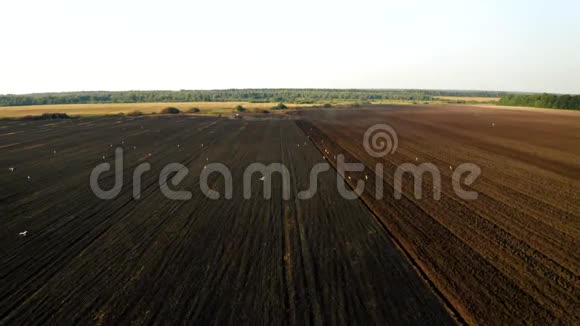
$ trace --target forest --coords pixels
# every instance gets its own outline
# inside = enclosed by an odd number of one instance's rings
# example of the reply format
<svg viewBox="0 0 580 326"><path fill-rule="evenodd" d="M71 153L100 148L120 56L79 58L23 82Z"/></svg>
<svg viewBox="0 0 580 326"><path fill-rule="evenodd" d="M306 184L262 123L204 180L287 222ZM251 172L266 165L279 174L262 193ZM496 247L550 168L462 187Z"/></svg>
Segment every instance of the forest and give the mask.
<svg viewBox="0 0 580 326"><path fill-rule="evenodd" d="M259 103L264 102L280 102L306 104L339 101L371 101L388 100L427 101L437 96L458 96L499 97L508 94L503 92L487 91L426 90L369 89L229 89L225 90L190 90L168 91L99 91L48 93L13 95L0 95L0 106L13 106L59 104L112 103L176 102L215 102L238 101Z"/></svg>
<svg viewBox="0 0 580 326"><path fill-rule="evenodd" d="M580 95L566 95L544 94L534 94L528 95L518 94L516 95L512 94L510 95L506 95L501 98L498 103L499 105L532 107L543 108L565 109L572 110L580 110Z"/></svg>

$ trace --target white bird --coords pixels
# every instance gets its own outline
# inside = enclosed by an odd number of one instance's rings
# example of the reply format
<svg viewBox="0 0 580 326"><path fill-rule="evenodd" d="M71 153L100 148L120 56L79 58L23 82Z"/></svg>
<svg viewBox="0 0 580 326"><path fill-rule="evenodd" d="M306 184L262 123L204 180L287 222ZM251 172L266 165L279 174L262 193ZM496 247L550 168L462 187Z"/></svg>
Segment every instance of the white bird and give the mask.
<svg viewBox="0 0 580 326"><path fill-rule="evenodd" d="M260 181L264 181L265 179L265 178L263 175L260 179Z"/></svg>
<svg viewBox="0 0 580 326"><path fill-rule="evenodd" d="M31 177L29 176L26 177L28 178L26 179L31 180Z"/></svg>
<svg viewBox="0 0 580 326"><path fill-rule="evenodd" d="M178 144L177 146L179 149L180 145L180 144Z"/></svg>
<svg viewBox="0 0 580 326"><path fill-rule="evenodd" d="M19 236L25 236L23 237L27 236L27 232L29 231L26 230L22 232L19 232Z"/></svg>
<svg viewBox="0 0 580 326"><path fill-rule="evenodd" d="M368 175L365 175L365 179L368 180Z"/></svg>
<svg viewBox="0 0 580 326"><path fill-rule="evenodd" d="M415 157L415 161L418 161L418 157Z"/></svg>
<svg viewBox="0 0 580 326"><path fill-rule="evenodd" d="M55 150L53 150L53 154L55 154L56 156L57 152L56 150Z"/></svg>
<svg viewBox="0 0 580 326"><path fill-rule="evenodd" d="M348 176L348 179L351 180L351 176Z"/></svg>
<svg viewBox="0 0 580 326"><path fill-rule="evenodd" d="M449 169L450 170L452 170L452 166L450 164Z"/></svg>
<svg viewBox="0 0 580 326"><path fill-rule="evenodd" d="M111 149L113 146L111 143L110 145Z"/></svg>
<svg viewBox="0 0 580 326"><path fill-rule="evenodd" d="M133 149L136 149L138 147L134 146L133 145Z"/></svg>
<svg viewBox="0 0 580 326"><path fill-rule="evenodd" d="M204 144L202 142L201 147L204 147Z"/></svg>
<svg viewBox="0 0 580 326"><path fill-rule="evenodd" d="M151 157L152 155L152 153L148 153L148 156Z"/></svg>
<svg viewBox="0 0 580 326"><path fill-rule="evenodd" d="M106 160L106 158L103 154L102 159L105 160Z"/></svg>
<svg viewBox="0 0 580 326"><path fill-rule="evenodd" d="M9 170L9 171L14 172L15 168L14 167L10 167Z"/></svg>
<svg viewBox="0 0 580 326"><path fill-rule="evenodd" d="M209 161L209 158L206 158L206 161Z"/></svg>
<svg viewBox="0 0 580 326"><path fill-rule="evenodd" d="M492 122L492 127L495 127L495 123Z"/></svg>

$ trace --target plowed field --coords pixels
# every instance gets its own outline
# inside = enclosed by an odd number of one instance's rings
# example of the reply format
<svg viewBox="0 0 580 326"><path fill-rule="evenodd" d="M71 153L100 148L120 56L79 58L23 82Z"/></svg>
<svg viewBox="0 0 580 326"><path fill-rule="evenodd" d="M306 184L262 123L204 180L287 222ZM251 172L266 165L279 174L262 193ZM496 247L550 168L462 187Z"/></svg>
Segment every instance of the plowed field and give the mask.
<svg viewBox="0 0 580 326"><path fill-rule="evenodd" d="M429 107L385 106L380 108L355 110L313 111L304 112L298 123L330 161L335 162L336 155L345 154L347 162L365 162L365 172L348 174L351 185L372 173L377 162L384 165L385 199L377 200L374 195L374 177L368 179L362 199L380 219L406 251L467 322L485 324L552 323L579 324L580 287L580 116L577 112L508 110L454 106ZM412 179L406 174L403 197L399 201L393 197L394 172L400 164L409 162L417 165L428 162L437 166L442 175L441 200L435 200L427 190L419 200L413 194ZM378 123L387 123L396 130L399 142L398 150L393 154L378 158L370 156L363 147L363 136L368 127ZM468 201L458 198L452 188L451 174L454 167L467 162L476 164L482 168L482 175L470 186L480 194L476 200ZM434 179L426 177L423 189L432 189Z"/></svg>
<svg viewBox="0 0 580 326"><path fill-rule="evenodd" d="M48 122L3 121L0 125L0 322L7 325L28 324L193 324L262 324L266 325L428 323L452 324L461 319L413 261L409 259L362 201L342 199L336 188L336 173L333 169L319 175L319 189L311 200L297 200L296 192L307 188L310 168L317 163L324 162L322 155L293 121L236 121L223 119L161 116L141 118L112 117ZM98 163L113 162L114 151L119 145L125 149L122 192L113 200L98 200L89 187L89 174ZM253 197L244 200L241 187L244 169L253 162L285 164L291 173L291 200L282 199L282 179L278 174L272 177L272 200L263 199L263 182L257 174L251 179ZM213 162L223 163L231 169L234 184L233 199L223 199L224 179L215 174L209 181L211 188L222 192L222 199L212 200L201 194L198 177L204 166ZM191 200L178 201L165 198L159 190L158 181L163 166L173 162L185 165L189 169L188 177L173 188L192 191ZM151 162L151 170L143 175L141 199L132 197L132 171L142 162ZM111 171L100 179L104 189L114 184Z"/></svg>

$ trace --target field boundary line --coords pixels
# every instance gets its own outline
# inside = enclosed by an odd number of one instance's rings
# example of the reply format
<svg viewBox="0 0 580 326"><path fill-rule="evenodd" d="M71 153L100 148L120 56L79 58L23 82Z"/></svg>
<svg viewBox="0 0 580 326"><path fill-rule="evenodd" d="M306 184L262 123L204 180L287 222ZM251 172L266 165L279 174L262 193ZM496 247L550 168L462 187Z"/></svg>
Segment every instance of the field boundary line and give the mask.
<svg viewBox="0 0 580 326"><path fill-rule="evenodd" d="M468 323L451 302L444 294L442 290L440 290L428 276L418 261L414 259L410 253L404 248L400 240L396 238L393 234L372 209L363 198L359 197L357 200L361 202L367 209L374 219L380 226L396 247L404 256L418 275L432 291L437 299L441 302L444 308L449 312L451 317L459 324L464 325L468 325ZM324 157L324 153L322 150L304 130L299 124L299 127L309 140ZM332 167L334 172L339 175L335 163L331 160L327 160ZM354 190L349 182L343 176L339 176L342 178L349 189L354 192ZM320 129L308 122L302 120L302 122L310 125L310 127L315 128L322 134L324 134ZM341 146L335 143L336 146L344 150Z"/></svg>

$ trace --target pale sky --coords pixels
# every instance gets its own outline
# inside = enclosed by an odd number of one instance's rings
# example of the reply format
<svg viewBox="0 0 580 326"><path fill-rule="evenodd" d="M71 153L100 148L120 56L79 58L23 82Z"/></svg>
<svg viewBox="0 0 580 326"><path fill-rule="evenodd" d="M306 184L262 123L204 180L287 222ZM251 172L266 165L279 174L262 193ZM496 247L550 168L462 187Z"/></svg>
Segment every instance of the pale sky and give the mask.
<svg viewBox="0 0 580 326"><path fill-rule="evenodd" d="M0 8L0 94L55 91L162 89L285 88L391 88L464 89L580 93L580 1L576 0L460 0L424 1L360 0L356 1L296 0L291 1L259 0L232 1L220 0L189 1L175 0L152 1L116 0L1 0Z"/></svg>

